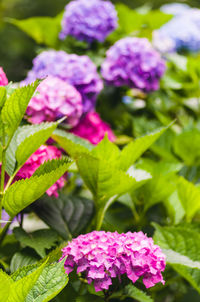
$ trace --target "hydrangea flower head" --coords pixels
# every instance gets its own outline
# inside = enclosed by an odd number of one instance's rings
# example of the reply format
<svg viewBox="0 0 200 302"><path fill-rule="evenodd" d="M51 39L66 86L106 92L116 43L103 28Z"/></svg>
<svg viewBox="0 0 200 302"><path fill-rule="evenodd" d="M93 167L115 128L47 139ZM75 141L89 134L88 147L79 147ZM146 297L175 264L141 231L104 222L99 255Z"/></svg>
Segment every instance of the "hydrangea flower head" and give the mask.
<svg viewBox="0 0 200 302"><path fill-rule="evenodd" d="M54 146L51 146L41 145L38 150L30 156L30 157L22 167L17 174L14 181L22 179L29 178L30 178L41 164L42 164L46 161L58 158L60 158L62 154L60 150ZM58 190L62 188L65 184L66 180L66 176L62 176L59 180L57 180L55 184L50 187L46 192L49 196L53 195L58 198Z"/></svg>
<svg viewBox="0 0 200 302"><path fill-rule="evenodd" d="M163 25L160 29L155 31L153 35L153 44L159 51L164 52L171 52L185 50L191 52L196 52L200 50L200 9L191 9L181 14L176 16L167 23ZM165 47L162 46L164 43Z"/></svg>
<svg viewBox="0 0 200 302"><path fill-rule="evenodd" d="M4 72L2 67L0 67L0 86L4 86L8 85L8 80L5 73Z"/></svg>
<svg viewBox="0 0 200 302"><path fill-rule="evenodd" d="M33 60L33 67L31 71L29 71L27 78L24 82L25 84L32 82L39 77L41 79L49 75L57 77L67 82L72 85L78 90L82 97L83 107L83 112L87 112L94 109L96 101L97 96L103 87L103 83L98 74L95 64L91 61L89 57L85 55L81 56L74 54L68 54L63 51L48 50L41 53Z"/></svg>
<svg viewBox="0 0 200 302"><path fill-rule="evenodd" d="M114 141L115 140L115 136L111 129L109 125L103 121L101 119L98 113L94 112L90 112L82 119L76 127L71 130L72 133L83 138L88 140L89 141L93 144L98 144L104 137L107 132L108 137L110 141Z"/></svg>
<svg viewBox="0 0 200 302"><path fill-rule="evenodd" d="M74 239L62 250L63 254L61 260L66 257L67 257L64 265L67 275L77 267L77 273L83 273L89 284L94 283L95 290L98 291L107 290L112 283L112 278L120 277L121 275L126 274L129 279L134 283L141 277L146 288L152 287L157 283L162 282L164 285L164 281L161 273L165 268L165 256L158 245L154 245L152 238L149 238L141 232L135 233L130 232L121 234L101 231L95 231L84 235L81 235Z"/></svg>
<svg viewBox="0 0 200 302"><path fill-rule="evenodd" d="M65 11L62 22L62 30L60 34L60 38L63 39L68 35L70 35L80 40L86 41L90 43L96 40L102 43L108 35L117 27L117 14L115 10L114 6L110 1L94 0L76 0L71 2L65 7Z"/></svg>
<svg viewBox="0 0 200 302"><path fill-rule="evenodd" d="M27 110L28 120L32 123L36 124L45 121L55 121L65 116L68 118L64 121L69 125L74 126L77 124L82 114L82 99L80 93L71 85L56 77L48 76L45 80L41 82L37 89L37 95L33 96L29 103Z"/></svg>
<svg viewBox="0 0 200 302"><path fill-rule="evenodd" d="M159 89L159 80L164 73L165 69L165 63L162 59L159 53L155 51L148 40L144 38L128 37L118 41L107 51L107 55L105 61L103 62L101 71L104 79L106 80L107 84L117 86L128 86L132 88L137 88L145 92L148 92Z"/></svg>
<svg viewBox="0 0 200 302"><path fill-rule="evenodd" d="M186 12L192 8L188 5L184 3L170 3L168 4L162 5L160 8L161 11L167 14L178 15L180 15Z"/></svg>

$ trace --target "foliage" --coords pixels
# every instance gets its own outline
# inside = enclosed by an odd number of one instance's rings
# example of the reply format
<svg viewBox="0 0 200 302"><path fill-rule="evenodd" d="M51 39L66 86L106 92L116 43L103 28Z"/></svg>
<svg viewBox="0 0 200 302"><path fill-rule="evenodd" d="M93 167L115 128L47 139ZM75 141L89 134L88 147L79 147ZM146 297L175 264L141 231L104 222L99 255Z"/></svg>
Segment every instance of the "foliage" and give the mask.
<svg viewBox="0 0 200 302"><path fill-rule="evenodd" d="M0 166L1 171L0 200L0 293L0 301L12 302L16 301L35 302L54 301L52 302L74 301L78 302L97 301L181 302L186 301L192 291L199 301L200 291L200 258L199 254L200 208L200 108L199 104L200 90L199 82L200 72L199 54L183 53L165 54L167 69L160 82L160 89L148 94L126 87L110 87L105 84L98 98L96 108L102 119L111 125L116 137L116 142L110 142L107 136L96 146L88 141L71 133L62 119L57 121L31 125L24 118L28 104L41 80L23 87L14 83L4 87L0 86ZM99 230L124 232L141 230L154 238L154 242L161 247L166 256L167 266L164 276L165 286L159 285L147 291L140 282L132 285L124 277L108 291L96 293L92 285L88 285L81 274L71 273L69 277L64 273L64 260L60 261L62 248L67 245L66 241L94 230ZM25 19L6 18L5 22L11 26L23 31L41 46L33 51L51 48L81 55L88 55L96 65L99 71L107 50L115 41L128 36L145 37L151 40L153 31L159 28L173 17L158 10L152 10L147 5L134 10L121 3L116 3L120 26L102 43L88 44L70 37L61 42L58 37L61 27L62 11L54 17L33 16ZM62 151L62 158L52 159L40 165L29 178L17 180L17 173L40 146L51 143ZM45 192L64 175L67 179L66 184L58 196L48 196ZM4 218L5 210L8 215Z"/></svg>

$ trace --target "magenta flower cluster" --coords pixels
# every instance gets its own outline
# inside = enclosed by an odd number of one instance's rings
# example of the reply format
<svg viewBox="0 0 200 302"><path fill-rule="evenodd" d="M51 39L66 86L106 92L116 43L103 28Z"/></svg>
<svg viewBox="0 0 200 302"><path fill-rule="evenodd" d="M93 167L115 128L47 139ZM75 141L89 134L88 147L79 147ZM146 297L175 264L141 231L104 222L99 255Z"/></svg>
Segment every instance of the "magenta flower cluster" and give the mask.
<svg viewBox="0 0 200 302"><path fill-rule="evenodd" d="M8 80L5 73L4 72L2 67L0 67L0 86L4 86L8 85Z"/></svg>
<svg viewBox="0 0 200 302"><path fill-rule="evenodd" d="M62 30L60 34L60 38L63 39L67 36L70 35L80 40L86 41L90 43L96 40L102 43L108 35L117 27L117 14L114 6L111 2L107 1L97 0L76 0L71 2L65 7L65 11L62 22Z"/></svg>
<svg viewBox="0 0 200 302"><path fill-rule="evenodd" d="M29 71L27 78L23 83L28 83L32 82L37 78L41 79L49 75L55 76L72 85L78 90L82 97L83 107L83 111L84 113L94 109L96 102L97 96L103 87L103 83L99 76L95 65L88 56L79 56L75 54L68 54L63 51L48 50L50 51L45 51L38 55L33 61L33 67L31 71Z"/></svg>
<svg viewBox="0 0 200 302"><path fill-rule="evenodd" d="M78 122L82 114L83 107L82 104L82 99L80 93L71 85L56 77L48 76L45 80L41 82L37 89L37 94L33 97L29 103L27 110L28 119L31 123L36 124L45 121L54 121L66 116L67 118L64 122L71 126L75 126Z"/></svg>
<svg viewBox="0 0 200 302"><path fill-rule="evenodd" d="M77 268L77 273L83 273L89 284L94 283L95 290L98 291L107 290L112 283L112 278L120 277L121 275L126 274L129 279L134 283L141 277L146 288L152 287L157 283L162 282L164 285L164 281L161 273L165 268L165 256L158 245L154 245L152 238L149 238L141 232L137 233L132 233L130 232L121 234L101 231L95 231L84 235L81 235L74 239L62 250L63 254L61 259L66 258L64 266L67 274Z"/></svg>
<svg viewBox="0 0 200 302"><path fill-rule="evenodd" d="M30 156L30 157L19 171L16 176L14 181L22 179L30 178L34 173L40 166L42 164L46 161L54 159L59 158L63 155L62 154L60 150L54 146L51 146L41 145L38 150ZM64 175L52 186L45 192L50 196L53 195L58 198L58 190L62 188L65 184L66 180L66 175Z"/></svg>
<svg viewBox="0 0 200 302"><path fill-rule="evenodd" d="M110 126L101 119L98 113L94 112L90 112L82 119L78 125L71 130L72 133L89 141L94 145L99 143L104 137L107 132L108 137L110 141L115 141L115 136L110 127Z"/></svg>
<svg viewBox="0 0 200 302"><path fill-rule="evenodd" d="M163 75L165 71L166 66L164 61L161 57L159 53L155 51L148 40L144 38L128 37L118 41L107 51L107 55L105 61L103 62L101 71L103 77L106 81L108 85L121 86L128 86L132 88L136 88L146 92L157 90L159 87L159 80Z"/></svg>

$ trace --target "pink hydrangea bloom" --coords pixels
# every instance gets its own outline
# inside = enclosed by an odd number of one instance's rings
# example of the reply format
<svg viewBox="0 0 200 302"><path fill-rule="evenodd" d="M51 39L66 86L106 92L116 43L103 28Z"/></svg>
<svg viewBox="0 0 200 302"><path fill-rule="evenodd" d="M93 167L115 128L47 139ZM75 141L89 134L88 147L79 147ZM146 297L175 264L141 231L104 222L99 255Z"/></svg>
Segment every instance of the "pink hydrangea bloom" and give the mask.
<svg viewBox="0 0 200 302"><path fill-rule="evenodd" d="M116 232L93 231L93 232L83 235L81 235L69 242L66 247L62 249L63 254L61 260L67 256L64 266L67 275L77 267L77 273L83 273L90 285L93 282L96 291L107 290L112 283L112 278L118 277L120 281L120 276L124 274L134 283L141 277L146 288L152 287L157 283L162 282L164 285L164 281L161 273L165 268L165 256L158 245L154 245L152 238L148 238L143 232L133 233L129 232L120 234Z"/></svg>
<svg viewBox="0 0 200 302"><path fill-rule="evenodd" d="M108 137L110 141L114 141L115 140L115 136L111 129L109 125L103 121L101 119L98 113L94 112L91 112L86 115L79 123L76 127L70 131L76 135L88 140L93 144L98 144L104 137L107 132Z"/></svg>
<svg viewBox="0 0 200 302"><path fill-rule="evenodd" d="M54 146L50 146L42 145L35 153L34 152L19 171L16 176L15 180L25 179L26 178L30 178L36 170L42 164L46 161L51 160L56 158L60 158L62 154L61 151ZM49 196L53 195L57 197L58 197L58 190L62 188L65 184L66 178L66 176L62 176L54 185L49 188L46 192Z"/></svg>
<svg viewBox="0 0 200 302"><path fill-rule="evenodd" d="M82 103L82 99L80 94L75 87L56 77L48 76L37 88L38 93L33 97L29 103L27 110L28 120L32 123L36 124L45 121L54 121L65 116L67 117L66 121L69 125L74 126L77 124L82 114L83 108Z"/></svg>
<svg viewBox="0 0 200 302"><path fill-rule="evenodd" d="M2 67L0 67L0 86L4 86L8 85L8 80L5 73L4 72Z"/></svg>

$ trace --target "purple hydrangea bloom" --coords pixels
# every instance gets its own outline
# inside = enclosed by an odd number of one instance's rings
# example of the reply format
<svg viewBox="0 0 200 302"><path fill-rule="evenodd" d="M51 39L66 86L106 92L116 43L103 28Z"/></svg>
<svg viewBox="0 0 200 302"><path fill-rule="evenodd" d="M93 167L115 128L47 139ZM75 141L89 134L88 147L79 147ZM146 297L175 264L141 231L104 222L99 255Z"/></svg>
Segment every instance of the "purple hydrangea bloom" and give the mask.
<svg viewBox="0 0 200 302"><path fill-rule="evenodd" d="M118 41L107 51L107 55L105 61L103 62L101 71L104 79L106 80L107 84L117 86L128 86L132 88L137 88L145 92L148 92L159 89L159 80L165 72L165 63L158 52L154 50L150 43L147 39L143 38L134 38L128 37Z"/></svg>
<svg viewBox="0 0 200 302"><path fill-rule="evenodd" d="M192 8L188 5L184 3L170 3L168 4L162 5L160 8L161 11L167 14L178 15L180 15L186 12L190 9Z"/></svg>
<svg viewBox="0 0 200 302"><path fill-rule="evenodd" d="M90 43L96 40L102 42L103 42L108 35L117 27L117 14L114 6L111 2L107 1L97 0L76 0L71 2L65 7L65 11L62 22L62 30L60 34L60 38L63 39L68 35L70 35L80 40L86 41Z"/></svg>
<svg viewBox="0 0 200 302"><path fill-rule="evenodd" d="M37 78L43 78L49 75L57 77L65 81L74 86L80 93L82 97L83 107L83 111L84 113L94 109L98 93L103 89L103 83L98 74L96 68L95 64L91 61L89 57L84 55L83 56L79 56L75 54L68 54L63 51L48 50L41 53L33 60L33 68L29 72L27 77L23 83L28 83L32 82Z"/></svg>
<svg viewBox="0 0 200 302"><path fill-rule="evenodd" d="M63 254L61 260L67 256L64 266L67 274L74 270L75 266L77 269L77 273L83 273L89 284L94 282L95 291L107 290L112 283L112 278L118 277L120 281L120 276L124 274L134 283L142 276L144 285L148 288L153 286L160 281L164 284L164 281L161 273L165 268L165 256L158 245L154 245L152 238L149 238L141 232L135 233L128 232L120 234L116 232L93 231L93 232L83 235L81 235L74 239L62 250Z"/></svg>
<svg viewBox="0 0 200 302"><path fill-rule="evenodd" d="M75 126L78 122L82 114L82 99L80 93L71 85L56 77L49 76L37 87L37 94L33 96L29 103L27 110L28 120L32 123L36 124L45 121L54 121L65 116L68 118L64 122L71 126Z"/></svg>
<svg viewBox="0 0 200 302"><path fill-rule="evenodd" d="M196 52L200 50L200 9L188 9L186 12L176 16L167 23L163 25L160 29L154 32L153 37L153 44L159 51L164 52L173 52L177 51L186 50L192 52Z"/></svg>

